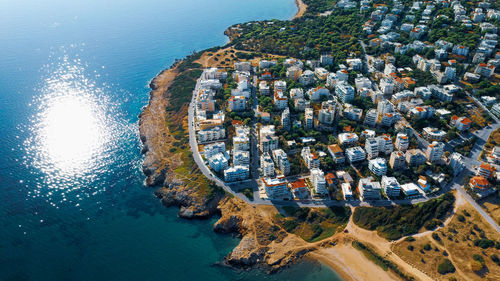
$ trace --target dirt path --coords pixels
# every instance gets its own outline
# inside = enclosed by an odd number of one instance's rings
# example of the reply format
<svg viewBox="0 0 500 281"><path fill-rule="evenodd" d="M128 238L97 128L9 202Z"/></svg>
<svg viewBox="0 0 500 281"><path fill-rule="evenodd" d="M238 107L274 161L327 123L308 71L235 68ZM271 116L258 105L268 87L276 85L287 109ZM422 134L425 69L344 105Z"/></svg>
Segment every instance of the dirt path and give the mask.
<svg viewBox="0 0 500 281"><path fill-rule="evenodd" d="M307 9L307 5L301 0L295 0L297 7L298 7L298 11L292 19L298 18L302 17L305 13Z"/></svg>

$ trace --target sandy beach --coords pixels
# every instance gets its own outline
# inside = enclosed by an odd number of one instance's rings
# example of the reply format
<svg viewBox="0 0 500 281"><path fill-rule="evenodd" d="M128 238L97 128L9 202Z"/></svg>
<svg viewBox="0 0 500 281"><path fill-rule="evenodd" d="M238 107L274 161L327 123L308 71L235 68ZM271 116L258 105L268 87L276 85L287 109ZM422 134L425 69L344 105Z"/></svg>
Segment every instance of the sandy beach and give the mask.
<svg viewBox="0 0 500 281"><path fill-rule="evenodd" d="M298 18L304 15L306 11L307 7L307 5L301 0L295 0L296 4L298 8L298 12L296 14L293 18Z"/></svg>

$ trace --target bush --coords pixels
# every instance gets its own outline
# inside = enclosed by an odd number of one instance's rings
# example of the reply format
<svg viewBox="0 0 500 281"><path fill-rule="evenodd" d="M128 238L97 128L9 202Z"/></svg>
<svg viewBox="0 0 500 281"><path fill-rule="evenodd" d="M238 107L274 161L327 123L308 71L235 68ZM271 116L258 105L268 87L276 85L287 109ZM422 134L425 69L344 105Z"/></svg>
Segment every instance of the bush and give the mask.
<svg viewBox="0 0 500 281"><path fill-rule="evenodd" d="M408 245L408 248L407 246L408 250L413 251L414 250L414 246L412 245Z"/></svg>
<svg viewBox="0 0 500 281"><path fill-rule="evenodd" d="M465 222L465 217L462 215L458 215L457 219L459 220L457 221L464 222Z"/></svg>
<svg viewBox="0 0 500 281"><path fill-rule="evenodd" d="M410 242L414 242L415 240L416 239L412 236L409 236L405 238L405 241Z"/></svg>
<svg viewBox="0 0 500 281"><path fill-rule="evenodd" d="M483 249L486 249L494 246L495 244L495 242L486 238L480 238L482 239L477 239L474 241L474 245Z"/></svg>
<svg viewBox="0 0 500 281"><path fill-rule="evenodd" d="M455 268L451 261L448 259L444 259L442 263L438 265L438 272L443 275L450 273L451 273L455 272Z"/></svg>
<svg viewBox="0 0 500 281"><path fill-rule="evenodd" d="M292 232L298 225L298 223L294 220L286 220L283 224L283 226L287 232Z"/></svg>
<svg viewBox="0 0 500 281"><path fill-rule="evenodd" d="M432 248L430 244L428 243L424 245L423 244L423 249L427 251L430 251Z"/></svg>
<svg viewBox="0 0 500 281"><path fill-rule="evenodd" d="M423 203L412 205L402 205L391 207L357 207L353 215L353 220L356 225L369 230L377 230L377 233L388 240L396 240L402 237L416 233L425 225L428 227L435 227L445 215L449 213L452 209L455 198L450 192L440 197ZM433 222L427 223L432 220Z"/></svg>
<svg viewBox="0 0 500 281"><path fill-rule="evenodd" d="M478 261L474 260L472 262L471 260L470 267L471 265L471 270L475 272L481 271L483 268L485 266Z"/></svg>
<svg viewBox="0 0 500 281"><path fill-rule="evenodd" d="M500 265L500 259L497 254L492 254L490 257L493 262L495 262L499 267Z"/></svg>
<svg viewBox="0 0 500 281"><path fill-rule="evenodd" d="M434 232L433 234L432 232L432 238L437 241L441 241L441 239L438 233Z"/></svg>

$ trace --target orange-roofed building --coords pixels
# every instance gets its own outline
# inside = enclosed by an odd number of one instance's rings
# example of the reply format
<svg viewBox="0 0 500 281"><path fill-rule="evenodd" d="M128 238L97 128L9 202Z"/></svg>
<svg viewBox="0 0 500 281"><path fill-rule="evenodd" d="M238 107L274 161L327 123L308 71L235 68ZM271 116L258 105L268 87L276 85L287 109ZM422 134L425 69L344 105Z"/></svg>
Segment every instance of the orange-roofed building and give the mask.
<svg viewBox="0 0 500 281"><path fill-rule="evenodd" d="M335 186L336 182L336 178L334 174L330 172L325 175L325 179L328 187L332 187L331 188Z"/></svg>
<svg viewBox="0 0 500 281"><path fill-rule="evenodd" d="M483 162L478 169L477 174L487 179L490 178L491 178L495 175L496 169L495 167L489 164Z"/></svg>
<svg viewBox="0 0 500 281"><path fill-rule="evenodd" d="M476 177L472 177L469 182L471 188L478 190L484 190L490 188L490 184L488 180L485 178L481 176L474 176Z"/></svg>
<svg viewBox="0 0 500 281"><path fill-rule="evenodd" d="M301 178L299 179L289 183L288 185L295 199L304 199L309 197L310 193L306 183L305 183L304 179Z"/></svg>

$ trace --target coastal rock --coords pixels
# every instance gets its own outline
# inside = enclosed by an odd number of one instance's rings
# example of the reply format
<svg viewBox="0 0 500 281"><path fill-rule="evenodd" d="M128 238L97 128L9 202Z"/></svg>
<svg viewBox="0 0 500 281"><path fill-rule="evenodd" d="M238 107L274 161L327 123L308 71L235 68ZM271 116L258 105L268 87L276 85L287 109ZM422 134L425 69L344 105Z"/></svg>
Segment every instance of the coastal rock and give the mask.
<svg viewBox="0 0 500 281"><path fill-rule="evenodd" d="M213 229L214 231L220 233L235 233L239 232L241 220L241 218L237 216L233 215L230 216L221 218L214 224Z"/></svg>

